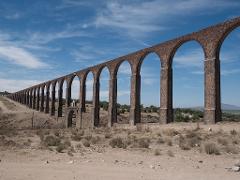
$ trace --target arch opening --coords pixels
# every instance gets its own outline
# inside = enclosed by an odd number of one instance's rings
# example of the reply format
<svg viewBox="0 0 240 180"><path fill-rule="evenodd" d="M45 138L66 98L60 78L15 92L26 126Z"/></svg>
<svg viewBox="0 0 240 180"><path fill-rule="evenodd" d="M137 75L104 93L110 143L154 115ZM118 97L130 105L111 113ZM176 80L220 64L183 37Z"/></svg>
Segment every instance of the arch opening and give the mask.
<svg viewBox="0 0 240 180"><path fill-rule="evenodd" d="M66 94L67 82L64 78L64 80L62 84L62 117L66 116L65 115L66 109Z"/></svg>
<svg viewBox="0 0 240 180"><path fill-rule="evenodd" d="M117 123L122 124L127 124L129 123L130 113L130 98L131 80L131 67L128 61L124 60L126 61L122 61L117 70Z"/></svg>
<svg viewBox="0 0 240 180"><path fill-rule="evenodd" d="M109 71L107 67L104 67L101 71L99 78L100 85L99 94L99 103L100 107L99 112L99 125L102 126L106 127L108 122L108 116L109 98L109 82L110 76Z"/></svg>
<svg viewBox="0 0 240 180"><path fill-rule="evenodd" d="M158 55L154 53L149 53L143 60L141 64L140 70L141 78L141 91L140 95L141 101L141 122L144 123L155 123L159 122L159 118L160 98L160 80L161 66L161 62Z"/></svg>
<svg viewBox="0 0 240 180"><path fill-rule="evenodd" d="M80 80L78 76L75 76L72 81L71 84L71 97L70 106L75 108L79 106L79 102L80 90Z"/></svg>
<svg viewBox="0 0 240 180"><path fill-rule="evenodd" d="M203 120L204 98L204 52L202 46L196 41L187 41L179 47L174 55L172 64L173 68L173 99L174 117L174 121L178 122L201 121Z"/></svg>
<svg viewBox="0 0 240 180"><path fill-rule="evenodd" d="M221 99L222 105L221 103L222 113L222 120L227 121L240 121L240 103L239 99L240 83L239 77L240 73L240 68L239 70L240 64L240 53L238 47L239 42L240 38L240 27L238 26L231 30L224 38L219 49L218 54L220 61L220 67L221 77L220 75L221 83Z"/></svg>

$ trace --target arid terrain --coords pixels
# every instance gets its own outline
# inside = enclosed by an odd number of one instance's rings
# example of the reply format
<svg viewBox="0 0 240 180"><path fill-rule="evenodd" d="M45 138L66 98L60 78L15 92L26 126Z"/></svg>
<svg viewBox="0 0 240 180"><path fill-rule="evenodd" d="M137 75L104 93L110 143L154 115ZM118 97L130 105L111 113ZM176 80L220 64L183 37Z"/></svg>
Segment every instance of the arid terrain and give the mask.
<svg viewBox="0 0 240 180"><path fill-rule="evenodd" d="M78 179L85 180L121 180L125 179L134 180L191 180L195 179L202 180L216 180L220 179L227 180L239 180L240 176L237 168L240 167L240 123L223 122L213 125L206 125L202 123L174 123L166 125L154 124L144 124L131 127L121 125L115 126L111 129L107 128L100 128L83 130L69 129L61 129L62 119L57 119L36 111L31 110L22 105L0 96L0 180L53 180L51 179L64 180Z"/></svg>

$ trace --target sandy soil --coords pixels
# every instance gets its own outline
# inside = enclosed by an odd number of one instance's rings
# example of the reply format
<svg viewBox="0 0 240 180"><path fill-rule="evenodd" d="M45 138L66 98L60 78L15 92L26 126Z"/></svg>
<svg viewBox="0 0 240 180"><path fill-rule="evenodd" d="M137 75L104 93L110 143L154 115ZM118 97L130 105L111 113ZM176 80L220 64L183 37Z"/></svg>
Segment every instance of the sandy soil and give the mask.
<svg viewBox="0 0 240 180"><path fill-rule="evenodd" d="M19 144L25 144L25 146L0 146L0 180L50 180L54 179L63 180L113 180L111 179L120 180L126 179L133 180L191 180L195 179L202 180L216 180L220 179L233 180L240 180L240 172L233 172L229 170L240 158L239 153L235 154L223 153L220 155L209 155L203 152L199 152L199 148L194 148L188 151L182 150L174 143L170 146L163 144L159 145L161 153L157 157L154 153L155 144L151 144L149 148L141 149L131 149L113 148L104 144L93 144L89 147L83 147L75 152L71 156L67 153L58 153L54 150L42 148L40 139L37 134L37 130L30 130L30 115L32 111L17 103L10 101L15 104L15 110L8 109L0 100L1 115L12 113L16 115L12 127L20 126L21 128L28 127L24 130L19 130L11 135L6 134L4 139L10 139ZM150 136L159 131L163 132L169 129L183 130L196 128L197 124L191 123L176 123L169 125L149 125L151 132L139 132L134 129L135 134L141 135L144 133ZM208 125L200 124L202 130L208 132L210 127L212 132L221 130L228 133L233 129L240 132L240 127L238 123L220 123L216 125ZM48 116L41 113L35 113L50 121L56 121ZM3 122L8 122L1 119L1 124L0 129L4 129ZM71 134L71 130L66 130L66 134ZM74 148L77 142L71 141ZM98 133L103 139L105 134ZM121 132L121 130L116 130L113 133ZM130 130L125 130L124 133L129 133ZM5 141L1 137L0 141ZM176 137L168 137L173 139Z"/></svg>

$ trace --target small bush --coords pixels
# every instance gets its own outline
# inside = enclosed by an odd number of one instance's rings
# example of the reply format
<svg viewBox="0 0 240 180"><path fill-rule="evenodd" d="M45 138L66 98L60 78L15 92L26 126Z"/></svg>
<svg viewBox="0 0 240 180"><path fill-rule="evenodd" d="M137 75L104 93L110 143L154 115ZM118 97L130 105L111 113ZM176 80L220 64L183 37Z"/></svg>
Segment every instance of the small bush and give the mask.
<svg viewBox="0 0 240 180"><path fill-rule="evenodd" d="M160 137L159 139L158 137L157 144L164 144L165 143L164 139Z"/></svg>
<svg viewBox="0 0 240 180"><path fill-rule="evenodd" d="M233 129L233 130L230 131L230 134L234 136L237 135L237 131Z"/></svg>
<svg viewBox="0 0 240 180"><path fill-rule="evenodd" d="M86 147L90 147L90 143L87 139L83 139L82 142L82 144Z"/></svg>
<svg viewBox="0 0 240 180"><path fill-rule="evenodd" d="M59 138L58 138L54 136L51 135L47 136L44 140L44 144L47 146L58 146L60 143L61 142Z"/></svg>
<svg viewBox="0 0 240 180"><path fill-rule="evenodd" d="M228 144L228 140L225 138L218 138L217 141L218 143L224 146L227 146Z"/></svg>
<svg viewBox="0 0 240 180"><path fill-rule="evenodd" d="M89 141L92 139L92 135L86 135L88 136L84 136L84 140L85 139Z"/></svg>
<svg viewBox="0 0 240 180"><path fill-rule="evenodd" d="M171 129L167 129L162 132L167 136L171 136L172 137L177 135L180 133L178 131L172 128Z"/></svg>
<svg viewBox="0 0 240 180"><path fill-rule="evenodd" d="M122 138L120 137L115 137L117 138L112 138L109 143L109 145L113 148L117 148L115 147L120 148L126 148L126 144Z"/></svg>
<svg viewBox="0 0 240 180"><path fill-rule="evenodd" d="M239 152L237 148L235 146L231 145L227 145L225 148L225 151L230 154L238 154Z"/></svg>
<svg viewBox="0 0 240 180"><path fill-rule="evenodd" d="M172 146L172 140L171 139L167 139L165 140L167 145L170 146Z"/></svg>
<svg viewBox="0 0 240 180"><path fill-rule="evenodd" d="M71 138L72 140L77 141L81 141L82 137L82 135L77 133L71 136Z"/></svg>
<svg viewBox="0 0 240 180"><path fill-rule="evenodd" d="M150 139L146 138L142 138L138 139L138 147L141 148L149 148L150 143Z"/></svg>
<svg viewBox="0 0 240 180"><path fill-rule="evenodd" d="M180 136L179 139L179 147L183 150L190 150L191 148L188 143L186 138L185 138L182 136Z"/></svg>
<svg viewBox="0 0 240 180"><path fill-rule="evenodd" d="M67 139L62 143L67 147L71 146L71 142Z"/></svg>
<svg viewBox="0 0 240 180"><path fill-rule="evenodd" d="M80 149L82 148L82 144L80 143L76 145L75 148L79 150Z"/></svg>
<svg viewBox="0 0 240 180"><path fill-rule="evenodd" d="M112 135L111 133L107 132L105 135L106 140L107 139L110 139Z"/></svg>
<svg viewBox="0 0 240 180"><path fill-rule="evenodd" d="M56 149L57 152L62 153L65 148L66 150L66 146L64 144L60 143L60 145L59 143Z"/></svg>
<svg viewBox="0 0 240 180"><path fill-rule="evenodd" d="M174 157L174 153L170 150L168 150L167 153L168 156L173 157Z"/></svg>
<svg viewBox="0 0 240 180"><path fill-rule="evenodd" d="M161 155L161 150L159 149L155 149L154 151L154 155L157 156Z"/></svg>
<svg viewBox="0 0 240 180"><path fill-rule="evenodd" d="M99 136L95 136L91 138L91 142L92 144L96 144L100 142L101 138Z"/></svg>
<svg viewBox="0 0 240 180"><path fill-rule="evenodd" d="M204 149L206 153L206 154L210 154L211 156L211 154L220 155L220 152L215 143L207 143L204 145Z"/></svg>
<svg viewBox="0 0 240 180"><path fill-rule="evenodd" d="M60 135L61 135L59 130L55 130L54 133L55 136L60 137Z"/></svg>

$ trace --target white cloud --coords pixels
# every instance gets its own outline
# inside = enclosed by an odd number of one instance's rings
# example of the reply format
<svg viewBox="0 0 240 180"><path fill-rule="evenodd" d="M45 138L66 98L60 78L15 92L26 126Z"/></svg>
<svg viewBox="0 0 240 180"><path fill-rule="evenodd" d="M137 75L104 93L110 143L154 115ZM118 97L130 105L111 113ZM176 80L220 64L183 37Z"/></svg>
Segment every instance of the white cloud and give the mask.
<svg viewBox="0 0 240 180"><path fill-rule="evenodd" d="M20 18L21 16L21 14L17 12L16 13L5 15L5 18L9 20L15 20Z"/></svg>
<svg viewBox="0 0 240 180"><path fill-rule="evenodd" d="M0 57L2 60L6 60L10 62L11 63L23 66L27 68L33 69L45 67L47 66L45 63L41 62L41 60L36 57L32 54L25 50L24 49L12 46L1 46L0 44Z"/></svg>
<svg viewBox="0 0 240 180"><path fill-rule="evenodd" d="M47 66L45 63L41 62L41 60L36 57L32 54L25 50L24 49L12 46L4 46L0 45L0 59L9 61L11 63L23 66L27 68L33 69L45 67Z"/></svg>
<svg viewBox="0 0 240 180"><path fill-rule="evenodd" d="M15 92L26 88L37 84L41 83L41 81L31 80L22 80L10 79L6 79L0 78L0 82L1 86L0 91L2 91Z"/></svg>
<svg viewBox="0 0 240 180"><path fill-rule="evenodd" d="M240 73L240 69L229 69L231 70L223 69L225 70L221 70L221 75L225 76L235 74L239 74Z"/></svg>
<svg viewBox="0 0 240 180"><path fill-rule="evenodd" d="M27 33L30 35L28 36L29 40L28 43L33 44L46 44L53 41L61 39L64 39L76 37L82 37L89 36L89 33L78 30L72 29L72 27L71 27L62 31L52 32L31 32Z"/></svg>
<svg viewBox="0 0 240 180"><path fill-rule="evenodd" d="M176 57L173 58L173 64L175 65L176 62L176 67L193 67L202 68L204 63L204 55L202 49L198 48L190 50L187 52L182 53L184 54L178 55L175 54Z"/></svg>
<svg viewBox="0 0 240 180"><path fill-rule="evenodd" d="M208 0L184 0L180 1L174 0L154 0L152 1L143 2L138 1L134 1L131 3L128 1L110 1L106 4L106 8L99 11L94 23L98 27L110 27L116 30L122 34L126 32L129 36L134 37L142 37L149 33L159 31L166 29L165 23L170 20L174 19L175 16L185 16L191 13L201 12L202 13L207 13L211 10L217 11L226 9L227 8L236 7L240 6L240 2L231 0L230 1L218 0L212 0L210 4Z"/></svg>

